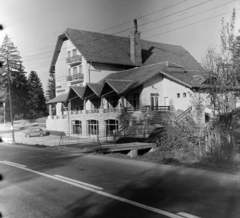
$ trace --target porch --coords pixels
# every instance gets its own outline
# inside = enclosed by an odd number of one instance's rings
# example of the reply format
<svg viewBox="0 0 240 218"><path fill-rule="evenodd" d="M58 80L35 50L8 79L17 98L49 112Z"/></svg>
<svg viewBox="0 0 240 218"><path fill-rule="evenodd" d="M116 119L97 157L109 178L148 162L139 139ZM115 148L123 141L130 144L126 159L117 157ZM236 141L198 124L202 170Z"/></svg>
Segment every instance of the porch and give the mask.
<svg viewBox="0 0 240 218"><path fill-rule="evenodd" d="M103 108L99 109L85 110L67 110L67 108L66 107L64 111L62 111L62 114L58 115L52 115L48 116L48 119L58 119L79 118L83 118L91 116L91 117L95 117L101 115L99 114L104 114L107 116L114 114L116 117L124 113L129 112L138 112L142 114L142 115L146 113L147 114L161 114L162 112L166 112L170 111L170 106L154 106L146 105L142 107L137 107L117 108L109 108L105 109Z"/></svg>

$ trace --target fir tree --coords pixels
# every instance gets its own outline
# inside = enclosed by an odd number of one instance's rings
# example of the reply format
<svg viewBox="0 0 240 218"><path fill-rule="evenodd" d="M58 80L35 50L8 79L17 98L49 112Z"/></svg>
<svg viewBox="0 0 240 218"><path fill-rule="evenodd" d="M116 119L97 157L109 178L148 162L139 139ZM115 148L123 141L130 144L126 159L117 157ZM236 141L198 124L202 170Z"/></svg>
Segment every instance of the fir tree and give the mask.
<svg viewBox="0 0 240 218"><path fill-rule="evenodd" d="M41 117L46 116L47 112L46 101L44 94L43 87L42 89L42 84L36 72L35 71L31 71L28 77L28 82L29 96L30 98L28 102L29 114L31 117L32 118L37 118Z"/></svg>
<svg viewBox="0 0 240 218"><path fill-rule="evenodd" d="M0 48L0 61L3 61L3 64L1 74L2 81L1 82L1 87L8 91L8 97L6 100L6 119L10 121L10 114L9 95L8 76L9 80L11 89L12 109L13 119L18 118L23 118L27 113L27 108L28 94L27 79L25 75L24 68L22 65L21 57L18 51L16 46L11 42L10 38L6 35Z"/></svg>
<svg viewBox="0 0 240 218"><path fill-rule="evenodd" d="M55 75L52 73L50 73L50 79L48 80L48 84L46 92L46 94L48 98L48 100L50 100L54 98L55 98L56 94L55 96Z"/></svg>

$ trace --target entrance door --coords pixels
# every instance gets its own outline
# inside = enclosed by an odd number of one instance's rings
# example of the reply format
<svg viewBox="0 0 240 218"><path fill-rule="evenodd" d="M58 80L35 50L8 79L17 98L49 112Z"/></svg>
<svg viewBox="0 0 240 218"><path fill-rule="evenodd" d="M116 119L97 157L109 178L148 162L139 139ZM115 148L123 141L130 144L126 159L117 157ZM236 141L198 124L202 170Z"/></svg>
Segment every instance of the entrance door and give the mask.
<svg viewBox="0 0 240 218"><path fill-rule="evenodd" d="M165 97L164 100L164 104L165 106L169 106L169 101L168 97Z"/></svg>
<svg viewBox="0 0 240 218"><path fill-rule="evenodd" d="M152 93L151 96L151 110L155 110L154 111L158 110L158 104L159 94L157 93Z"/></svg>

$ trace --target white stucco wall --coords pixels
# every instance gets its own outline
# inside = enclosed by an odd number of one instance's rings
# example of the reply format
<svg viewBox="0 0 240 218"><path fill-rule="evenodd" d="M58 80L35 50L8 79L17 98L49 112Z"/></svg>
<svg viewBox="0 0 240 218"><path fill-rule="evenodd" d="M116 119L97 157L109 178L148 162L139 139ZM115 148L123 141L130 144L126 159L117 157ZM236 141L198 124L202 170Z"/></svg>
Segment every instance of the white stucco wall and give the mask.
<svg viewBox="0 0 240 218"><path fill-rule="evenodd" d="M171 81L160 74L148 81L143 85L143 89L141 94L140 97L140 102L141 106L147 105L151 105L151 94L159 94L158 101L158 105L161 106L169 106L169 105L174 107L174 109L186 110L187 109L191 106L191 101L190 103L192 92L190 89L183 86L174 81ZM178 92L180 95L179 99L177 96ZM186 97L183 96L183 93L186 93Z"/></svg>
<svg viewBox="0 0 240 218"><path fill-rule="evenodd" d="M84 77L83 85L85 85L88 80L88 65L86 60L84 56L82 56L81 52L77 50L77 55L81 55L82 57L82 62L81 64L82 68L82 72L80 73L83 73ZM67 47L66 52L68 56L68 52L70 51L71 52L71 56L73 56L72 51L77 48L72 44L73 43L69 40L66 41ZM73 65L67 64L68 65L68 69L71 69L71 75L73 75ZM67 71L66 76L69 75L68 70ZM78 74L79 73L79 69L77 69ZM79 66L79 64L78 64L74 66ZM71 85L70 82L69 85Z"/></svg>
<svg viewBox="0 0 240 218"><path fill-rule="evenodd" d="M159 94L158 102L159 106L163 106L163 86L162 79L163 81L163 76L159 74L160 75L158 75L145 83L144 85L143 83L143 90L140 96L140 106L151 105L151 99L150 97L151 93L154 94Z"/></svg>
<svg viewBox="0 0 240 218"><path fill-rule="evenodd" d="M65 92L68 92L68 89L66 89L67 85L66 78L68 71L68 66L66 62L67 54L67 45L66 41L64 41L60 53L56 62L55 69L56 87L56 96L57 96Z"/></svg>
<svg viewBox="0 0 240 218"><path fill-rule="evenodd" d="M169 105L174 107L174 109L186 110L187 109L191 106L191 102L190 102L192 91L188 88L184 87L184 86L179 84L164 77L163 82L162 80L163 86L163 99L166 97L168 97ZM186 97L183 97L183 93L186 93ZM180 96L178 99L177 95L179 92Z"/></svg>
<svg viewBox="0 0 240 218"><path fill-rule="evenodd" d="M96 83L105 78L107 75L121 71L126 69L126 67L113 65L108 64L92 63L89 69L89 63L88 66L88 72L87 81L85 82ZM89 77L90 75L90 79Z"/></svg>

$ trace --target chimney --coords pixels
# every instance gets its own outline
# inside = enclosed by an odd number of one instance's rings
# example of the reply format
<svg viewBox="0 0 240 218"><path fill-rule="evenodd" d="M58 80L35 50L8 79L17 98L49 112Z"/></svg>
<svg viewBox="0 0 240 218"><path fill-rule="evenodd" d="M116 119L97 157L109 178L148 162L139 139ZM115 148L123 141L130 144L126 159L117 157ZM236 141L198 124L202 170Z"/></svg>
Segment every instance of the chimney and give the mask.
<svg viewBox="0 0 240 218"><path fill-rule="evenodd" d="M130 57L132 61L135 65L136 66L142 66L142 61L141 50L140 33L139 31L138 33L137 21L138 20L134 19L134 31L130 33Z"/></svg>

